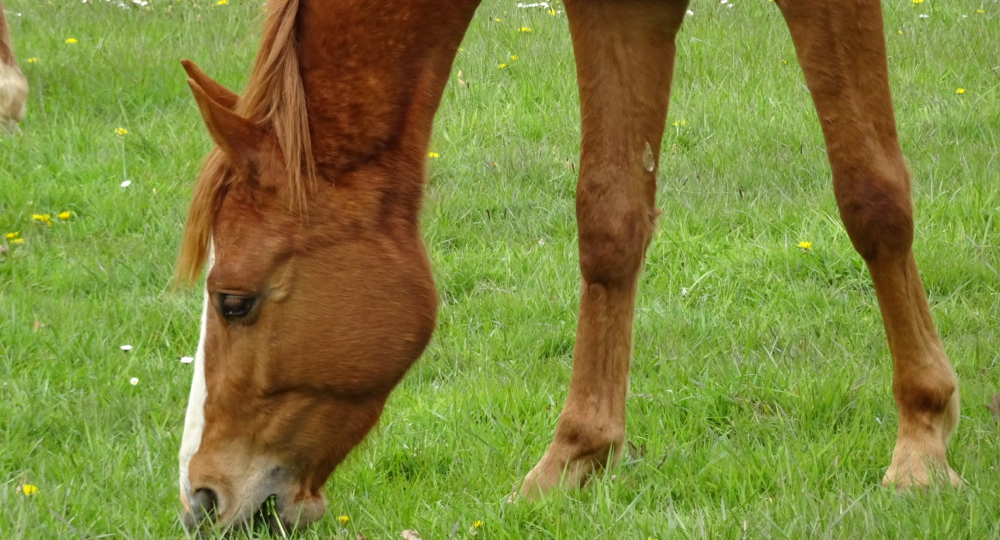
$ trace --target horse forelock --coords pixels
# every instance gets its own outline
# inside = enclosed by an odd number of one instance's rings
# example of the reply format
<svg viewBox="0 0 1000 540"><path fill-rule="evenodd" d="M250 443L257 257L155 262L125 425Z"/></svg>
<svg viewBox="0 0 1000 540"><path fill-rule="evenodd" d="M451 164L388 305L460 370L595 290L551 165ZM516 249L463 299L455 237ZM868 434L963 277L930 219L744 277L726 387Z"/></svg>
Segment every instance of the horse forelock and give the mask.
<svg viewBox="0 0 1000 540"><path fill-rule="evenodd" d="M206 261L214 218L224 196L226 183L232 176L232 166L225 154L218 148L213 148L209 153L193 190L186 223L183 233L180 252L175 269L175 283L189 286L197 280Z"/></svg>
<svg viewBox="0 0 1000 540"><path fill-rule="evenodd" d="M273 132L285 164L288 199L298 212L304 214L309 192L316 184L316 166L312 151L307 104L300 72L295 31L299 0L268 0L261 44L246 87L236 104L235 113ZM221 204L227 182L232 178L232 165L222 151L215 147L209 154L193 191L175 274L175 282L189 286L198 278L205 263L215 215Z"/></svg>

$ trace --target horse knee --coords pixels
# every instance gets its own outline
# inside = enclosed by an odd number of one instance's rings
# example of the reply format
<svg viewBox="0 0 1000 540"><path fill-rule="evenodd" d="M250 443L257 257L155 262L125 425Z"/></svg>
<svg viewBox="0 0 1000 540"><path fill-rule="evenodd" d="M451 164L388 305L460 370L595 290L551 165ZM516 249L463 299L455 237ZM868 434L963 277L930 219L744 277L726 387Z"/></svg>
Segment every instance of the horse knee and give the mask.
<svg viewBox="0 0 1000 540"><path fill-rule="evenodd" d="M623 210L605 207L595 208L591 211L578 213L580 264L583 279L589 284L599 284L613 288L632 285L643 263L646 248L650 241L655 224L657 210L640 203Z"/></svg>
<svg viewBox="0 0 1000 540"><path fill-rule="evenodd" d="M893 392L898 406L908 412L929 414L935 416L948 408L958 388L954 375L950 370L942 369L940 370L912 370L894 375L893 386Z"/></svg>
<svg viewBox="0 0 1000 540"><path fill-rule="evenodd" d="M901 171L892 173L868 171L843 179L835 179L835 188L840 215L854 247L865 260L870 262L887 256L901 255L909 252L913 237L913 221L909 179L905 169L901 167Z"/></svg>

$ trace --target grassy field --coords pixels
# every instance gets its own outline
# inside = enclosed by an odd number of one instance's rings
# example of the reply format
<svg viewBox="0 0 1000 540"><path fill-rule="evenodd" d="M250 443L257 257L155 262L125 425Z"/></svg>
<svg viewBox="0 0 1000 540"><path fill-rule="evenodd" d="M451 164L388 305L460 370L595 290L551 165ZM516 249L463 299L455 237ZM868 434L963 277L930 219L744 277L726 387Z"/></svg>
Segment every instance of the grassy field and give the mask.
<svg viewBox="0 0 1000 540"><path fill-rule="evenodd" d="M556 494L540 503L505 503L506 496L541 455L551 436L569 377L578 287L573 201L579 130L574 72L565 17L499 0L485 0L460 51L437 120L423 222L441 300L437 333L423 358L395 392L377 429L327 483L328 515L304 538L395 538L407 528L427 539L464 538L989 538L1000 534L1000 410L987 407L1000 387L1000 155L1000 8L995 0L894 0L884 3L892 85L902 142L914 179L917 232L915 249L939 331L961 381L963 419L950 445L949 462L968 483L966 489L899 495L877 486L890 457L897 422L890 391L890 359L869 278L838 220L820 131L778 9L767 0L696 1L678 39L678 62L656 200L663 212L640 287L628 423L629 457L583 491ZM240 89L256 49L261 1L152 0L147 8L102 2L5 0L16 50L31 87L29 111L19 136L0 139L0 233L19 232L0 259L0 537L7 539L181 538L175 471L192 365L177 361L196 348L201 292L170 292L168 285L194 176L209 145L177 60L190 57L224 84ZM31 218L50 213L51 225Z"/></svg>

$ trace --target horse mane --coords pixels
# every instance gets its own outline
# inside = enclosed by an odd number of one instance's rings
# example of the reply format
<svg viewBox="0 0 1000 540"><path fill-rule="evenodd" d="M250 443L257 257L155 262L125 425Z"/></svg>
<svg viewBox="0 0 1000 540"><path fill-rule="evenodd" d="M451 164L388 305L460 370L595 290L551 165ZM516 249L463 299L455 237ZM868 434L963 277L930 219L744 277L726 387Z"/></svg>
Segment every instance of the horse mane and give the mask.
<svg viewBox="0 0 1000 540"><path fill-rule="evenodd" d="M238 100L234 111L247 120L270 129L274 133L285 162L290 200L299 211L305 213L307 194L316 184L316 167L312 151L306 98L299 67L295 29L299 0L268 0L261 43L246 88ZM209 153L194 187L175 272L175 283L190 285L198 278L205 263L215 215L233 178L232 164L220 149L215 147Z"/></svg>

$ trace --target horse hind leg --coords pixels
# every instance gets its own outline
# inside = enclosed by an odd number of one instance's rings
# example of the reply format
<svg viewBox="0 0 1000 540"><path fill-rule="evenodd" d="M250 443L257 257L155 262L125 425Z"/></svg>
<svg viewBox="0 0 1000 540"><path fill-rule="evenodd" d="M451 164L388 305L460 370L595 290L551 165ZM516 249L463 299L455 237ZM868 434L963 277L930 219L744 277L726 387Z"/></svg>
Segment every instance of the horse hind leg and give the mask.
<svg viewBox="0 0 1000 540"><path fill-rule="evenodd" d="M948 464L946 454L947 439L959 421L958 383L934 327L912 252L913 223L909 175L900 150L889 90L880 0L844 0L836 3L819 0L778 0L794 41L798 58L820 119L833 175L834 189L840 214L852 243L866 263L872 277L893 361L893 392L899 416L897 439L891 462L882 483L899 489L927 486L942 480L958 487L962 482Z"/></svg>
<svg viewBox="0 0 1000 540"><path fill-rule="evenodd" d="M0 3L0 125L6 132L13 132L17 130L17 123L23 119L26 109L25 105L28 91L27 81L18 66L12 51L7 24L3 12L3 7Z"/></svg>
<svg viewBox="0 0 1000 540"><path fill-rule="evenodd" d="M580 487L590 475L617 457L624 439L625 407L632 342L632 327L637 280L658 214L654 207L656 165L665 122L675 50L674 39L685 14L687 1L635 0L614 1L565 0L574 45L582 116L581 164L576 199L581 275L581 295L573 367L568 394L550 447L523 482L520 493L530 498L557 486Z"/></svg>

